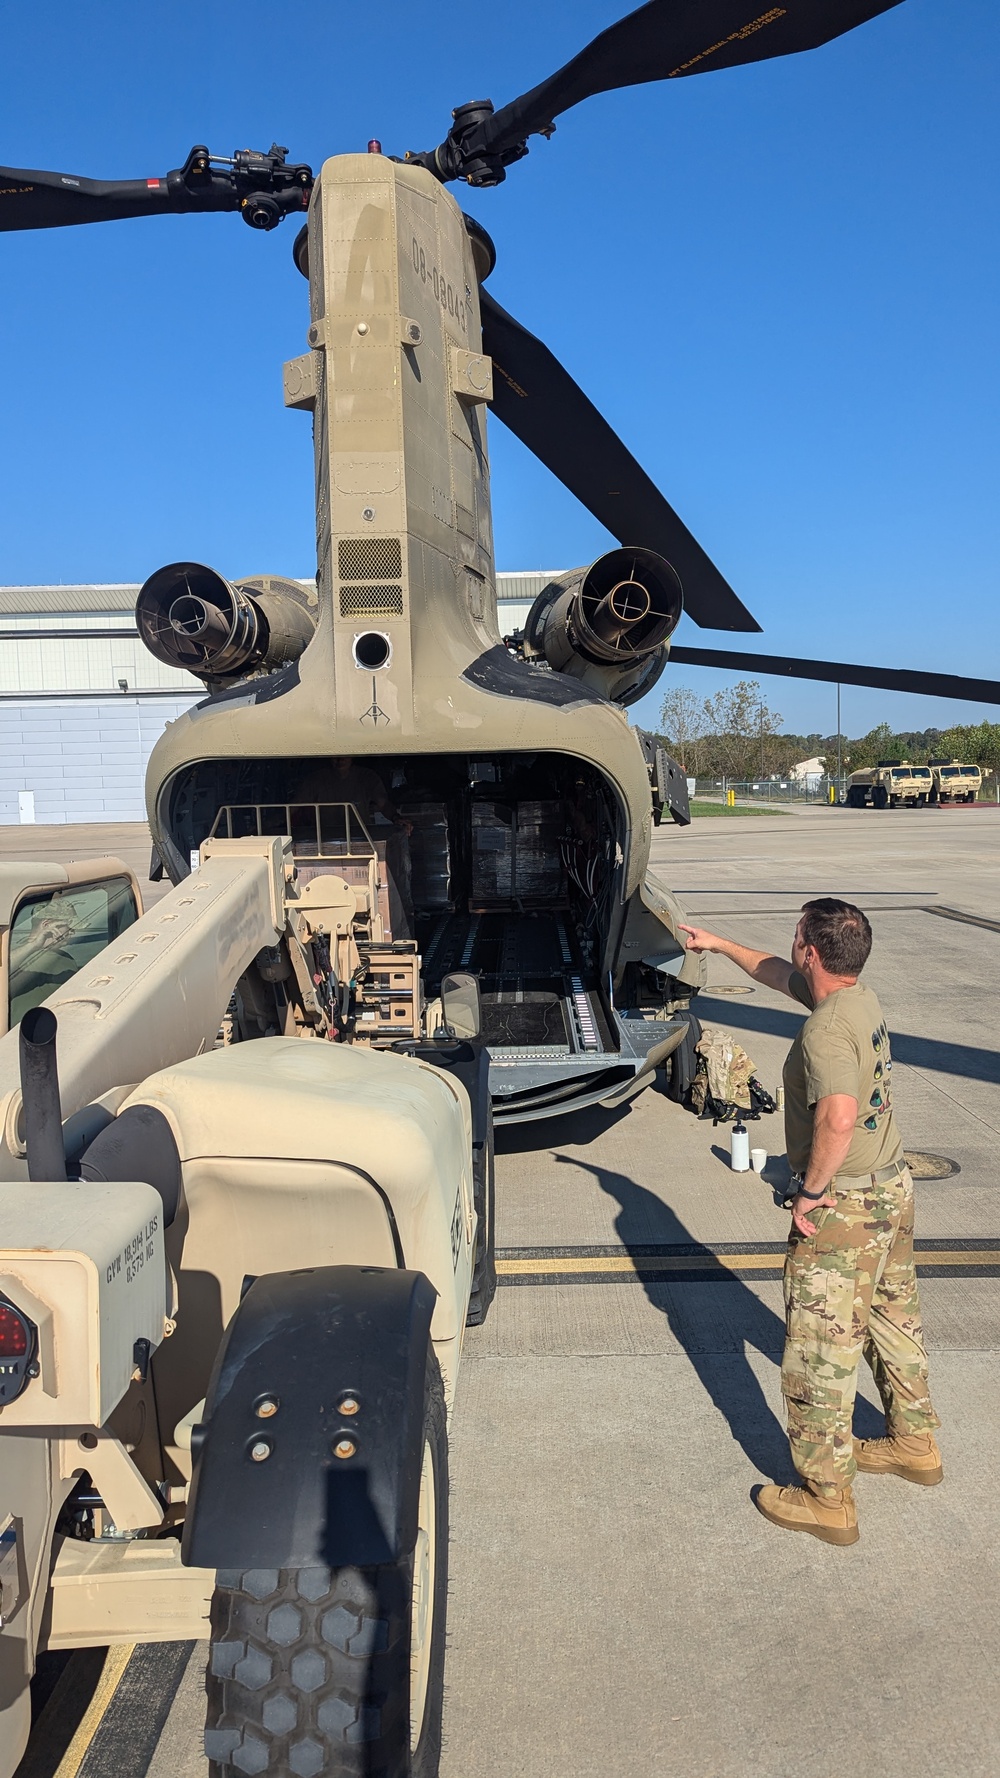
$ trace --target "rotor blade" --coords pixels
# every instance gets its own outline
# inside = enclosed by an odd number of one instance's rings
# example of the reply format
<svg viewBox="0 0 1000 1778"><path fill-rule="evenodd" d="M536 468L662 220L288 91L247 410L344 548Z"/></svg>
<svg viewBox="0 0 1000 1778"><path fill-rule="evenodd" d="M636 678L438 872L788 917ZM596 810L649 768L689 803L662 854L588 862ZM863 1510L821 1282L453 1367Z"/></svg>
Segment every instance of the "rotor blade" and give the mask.
<svg viewBox="0 0 1000 1778"><path fill-rule="evenodd" d="M813 49L890 9L900 0L783 0L783 4L768 6L765 0L650 0L647 4L610 26L561 69L483 122L481 139L487 153L498 153L552 124L554 118L590 96L623 87L717 70Z"/></svg>
<svg viewBox="0 0 1000 1778"><path fill-rule="evenodd" d="M168 182L168 177L121 181L100 181L57 173L0 167L0 231L51 228L138 216L198 209L236 209L238 201L235 193L190 193L176 175Z"/></svg>
<svg viewBox="0 0 1000 1778"><path fill-rule="evenodd" d="M666 557L681 578L686 609L700 627L753 632L760 628L690 532L607 422L551 352L481 289L480 294L484 352L492 358L494 370L493 412L624 546L649 547Z"/></svg>
<svg viewBox="0 0 1000 1778"><path fill-rule="evenodd" d="M712 667L732 671L748 670L765 675L806 679L994 704L1000 704L1000 681L913 670L871 667L848 663L825 662L759 654L681 646L671 646L670 660L684 665Z"/></svg>

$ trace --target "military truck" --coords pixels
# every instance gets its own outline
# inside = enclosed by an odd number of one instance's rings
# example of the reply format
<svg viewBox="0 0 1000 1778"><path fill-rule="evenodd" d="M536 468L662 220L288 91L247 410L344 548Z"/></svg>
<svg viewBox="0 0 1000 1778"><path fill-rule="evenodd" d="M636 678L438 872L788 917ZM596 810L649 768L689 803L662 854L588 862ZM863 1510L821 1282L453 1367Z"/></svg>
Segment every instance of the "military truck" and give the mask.
<svg viewBox="0 0 1000 1778"><path fill-rule="evenodd" d="M982 783L982 771L978 765L964 765L955 759L935 758L928 761L933 781L930 797L930 803L960 802L971 803L977 799Z"/></svg>
<svg viewBox="0 0 1000 1778"><path fill-rule="evenodd" d="M846 806L852 808L870 806L878 809L893 808L900 806L924 806L930 801L933 788L933 778L929 766L912 765L905 761L886 759L877 762L875 766L858 770L850 775L844 800Z"/></svg>
<svg viewBox="0 0 1000 1778"><path fill-rule="evenodd" d="M193 862L198 867L146 914L132 874L115 858L63 868L22 862L0 872L0 1775L11 1778L26 1744L37 1651L155 1640L209 1639L206 1751L215 1771L337 1777L365 1770L427 1775L437 1771L444 1665L449 1490L446 1429L466 1324L483 1320L495 1289L491 1106L476 979L447 973L432 1004L414 995L415 947L385 943L376 848L366 841L356 810L291 810L291 827L302 838L257 836L209 839ZM254 1041L230 1042L234 990L254 975L279 993ZM360 1011L352 1041L343 1040L337 982L356 980ZM260 1011L243 987L238 1015L246 1028ZM357 820L348 843L323 838Z"/></svg>

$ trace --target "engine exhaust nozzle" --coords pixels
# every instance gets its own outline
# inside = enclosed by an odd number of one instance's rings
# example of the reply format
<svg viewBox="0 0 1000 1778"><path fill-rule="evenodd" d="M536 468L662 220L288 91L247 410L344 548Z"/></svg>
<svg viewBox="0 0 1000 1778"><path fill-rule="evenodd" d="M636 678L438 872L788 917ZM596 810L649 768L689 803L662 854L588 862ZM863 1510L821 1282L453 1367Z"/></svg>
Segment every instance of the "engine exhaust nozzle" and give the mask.
<svg viewBox="0 0 1000 1778"><path fill-rule="evenodd" d="M615 550L598 559L582 577L567 615L570 631L581 653L603 664L621 665L625 661L637 662L653 653L675 628L683 608L680 580L668 562L651 550L637 548Z"/></svg>
<svg viewBox="0 0 1000 1778"><path fill-rule="evenodd" d="M181 562L165 566L146 579L136 602L136 623L145 646L164 664L189 671L209 683L237 678L256 669L270 669L297 659L314 633L315 621L307 592L295 583L272 578L232 583L204 564Z"/></svg>
<svg viewBox="0 0 1000 1778"><path fill-rule="evenodd" d="M654 551L636 547L612 550L588 567L551 581L538 596L526 619L522 645L525 659L545 660L553 670L582 680L620 704L633 702L654 684L666 660L668 641L684 610L681 583L672 566Z"/></svg>
<svg viewBox="0 0 1000 1778"><path fill-rule="evenodd" d="M652 604L649 592L641 582L629 579L618 583L601 601L592 614L590 624L595 635L610 643L616 643L621 636L649 614Z"/></svg>

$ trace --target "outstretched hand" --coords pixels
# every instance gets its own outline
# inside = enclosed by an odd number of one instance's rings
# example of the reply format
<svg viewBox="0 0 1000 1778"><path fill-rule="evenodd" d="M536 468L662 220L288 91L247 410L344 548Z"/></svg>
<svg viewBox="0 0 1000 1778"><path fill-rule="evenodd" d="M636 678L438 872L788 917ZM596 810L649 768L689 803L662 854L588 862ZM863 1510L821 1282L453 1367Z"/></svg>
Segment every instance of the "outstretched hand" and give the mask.
<svg viewBox="0 0 1000 1778"><path fill-rule="evenodd" d="M679 923L678 930L688 935L686 949L695 953L712 952L719 948L718 936L705 929L695 928Z"/></svg>

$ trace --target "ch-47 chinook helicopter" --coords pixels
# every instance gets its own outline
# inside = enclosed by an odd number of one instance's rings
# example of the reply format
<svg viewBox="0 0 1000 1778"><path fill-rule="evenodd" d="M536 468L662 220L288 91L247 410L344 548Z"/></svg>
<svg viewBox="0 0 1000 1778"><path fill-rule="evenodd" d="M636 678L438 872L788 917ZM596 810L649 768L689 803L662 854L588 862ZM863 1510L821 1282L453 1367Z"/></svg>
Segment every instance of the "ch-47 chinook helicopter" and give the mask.
<svg viewBox="0 0 1000 1778"><path fill-rule="evenodd" d="M888 0L803 0L757 13L742 0L704 7L659 0L611 26L562 71L498 112L487 101L458 106L448 138L431 153L339 155L315 175L277 148L220 162L201 146L165 178L111 183L2 169L0 227L46 227L165 212L237 209L253 228L268 229L309 209L294 255L310 286L309 351L285 367L285 402L314 414L318 578L315 591L267 577L231 584L203 565L179 561L150 576L137 603L140 633L157 658L202 677L210 694L162 738L149 765L146 800L159 859L175 883L210 834L286 830L292 805L335 799L332 760L345 756L378 769L387 804L410 831L387 844L391 942L415 945L422 964L412 991L433 998L446 971L463 966L480 977L496 1117L512 1122L629 1094L681 1042L704 965L677 944L678 905L649 869L650 829L662 813L688 820L682 773L629 727L623 710L657 681L683 606L700 626L735 631L760 628L695 539L553 355L496 304L485 285L495 257L486 232L458 209L448 183L494 186L568 107L611 87L711 70L813 47L888 8ZM542 591L512 652L497 631L485 417L489 406L619 540L622 548ZM679 648L676 659L982 697L981 682ZM231 1030L238 1037L286 1027L287 993L252 970L238 997ZM341 1035L350 1038L371 1007L354 980L331 982ZM401 1000L393 1011L402 1031L414 1019Z"/></svg>
<svg viewBox="0 0 1000 1778"><path fill-rule="evenodd" d="M663 753L644 746L623 713L662 670L683 603L701 626L749 632L757 624L661 495L552 355L488 296L493 247L446 187L495 185L558 116L593 93L812 49L886 9L893 0L789 0L756 13L746 0L651 0L512 105L463 104L439 148L394 159L376 144L311 171L278 149L220 160L199 146L166 177L119 183L0 168L0 228L18 230L184 211L235 210L260 230L309 212L294 249L310 290L309 351L285 367L286 403L314 414L318 575L314 587L266 576L237 583L189 560L156 571L141 589L136 619L152 651L204 679L206 699L167 731L150 761L147 803L157 852L175 887L151 913L122 916L114 940L75 973L54 972L74 885L61 890L62 926L29 864L0 872L0 975L22 972L19 1023L0 1042L0 1778L10 1778L28 1735L28 1682L37 1648L209 1636L207 1752L217 1775L434 1777L440 1750L447 1574L446 1422L466 1321L483 1318L492 1292L489 1095L506 1118L544 1115L631 1092L684 1035L683 1009L701 979L676 937L679 909L648 869L653 817L688 818L682 777ZM544 589L512 648L497 630L485 421L489 405L617 537L620 548ZM998 687L940 676L789 660L789 673L988 699ZM676 649L683 659L782 671L771 657Z"/></svg>

